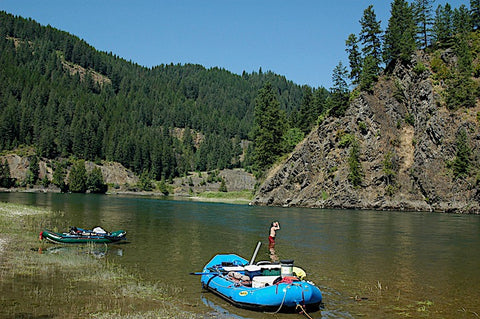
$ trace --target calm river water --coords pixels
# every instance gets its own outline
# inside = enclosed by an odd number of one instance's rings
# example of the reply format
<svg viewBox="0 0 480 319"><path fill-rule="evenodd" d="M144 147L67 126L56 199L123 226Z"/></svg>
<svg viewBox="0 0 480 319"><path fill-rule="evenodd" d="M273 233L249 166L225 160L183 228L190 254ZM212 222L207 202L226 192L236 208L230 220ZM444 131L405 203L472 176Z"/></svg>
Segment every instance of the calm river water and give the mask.
<svg viewBox="0 0 480 319"><path fill-rule="evenodd" d="M409 212L389 212L260 207L132 197L68 194L0 193L0 200L45 207L65 213L65 224L89 227L100 225L109 230L126 229L129 244L114 247L115 253L107 256L148 281L165 283L182 291L183 304L192 305L186 310L218 318L293 318L297 315L272 315L241 310L208 293L202 292L199 276L191 276L190 272L201 271L204 265L216 253L233 252L249 260L258 241L263 243L256 260L268 260L267 238L269 223L278 219L282 225L277 237L276 253L280 259L294 259L296 265L306 270L309 279L315 282L323 291L325 307L322 311L310 314L313 318L394 318L417 317L440 318L480 318L480 216Z"/></svg>

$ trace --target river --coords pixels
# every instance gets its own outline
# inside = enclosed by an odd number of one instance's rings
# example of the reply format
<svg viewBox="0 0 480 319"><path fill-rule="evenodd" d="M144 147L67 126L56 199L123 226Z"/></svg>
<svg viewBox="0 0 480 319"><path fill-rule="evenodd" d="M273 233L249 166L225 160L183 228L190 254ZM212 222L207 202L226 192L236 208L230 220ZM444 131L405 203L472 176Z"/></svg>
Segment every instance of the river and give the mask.
<svg viewBox="0 0 480 319"><path fill-rule="evenodd" d="M129 243L115 248L117 253L107 256L148 281L164 283L178 288L183 298L191 307L190 311L213 317L264 318L270 315L237 309L217 297L202 291L199 277L188 273L200 270L217 253L233 252L249 260L258 241L263 243L256 260L266 260L270 258L267 246L268 227L274 219L281 223L276 242L276 255L281 259L293 259L296 265L306 270L308 279L316 283L323 292L325 306L323 310L309 315L315 318L397 318L414 317L443 318L480 318L480 216L411 212L382 212L374 211L260 207L139 197L74 194L0 193L0 201L40 206L65 213L63 224L89 228L100 225L109 230L125 229ZM281 315L274 318L292 318L292 315Z"/></svg>

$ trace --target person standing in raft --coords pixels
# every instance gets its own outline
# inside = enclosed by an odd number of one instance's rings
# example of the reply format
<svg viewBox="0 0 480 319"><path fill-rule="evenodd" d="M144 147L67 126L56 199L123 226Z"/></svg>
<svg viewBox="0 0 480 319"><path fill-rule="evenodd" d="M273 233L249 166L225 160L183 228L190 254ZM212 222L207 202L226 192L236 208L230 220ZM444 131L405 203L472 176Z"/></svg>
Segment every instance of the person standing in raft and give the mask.
<svg viewBox="0 0 480 319"><path fill-rule="evenodd" d="M268 240L269 240L269 248L273 248L275 245L275 243L276 231L281 229L278 221L275 221L271 223Z"/></svg>

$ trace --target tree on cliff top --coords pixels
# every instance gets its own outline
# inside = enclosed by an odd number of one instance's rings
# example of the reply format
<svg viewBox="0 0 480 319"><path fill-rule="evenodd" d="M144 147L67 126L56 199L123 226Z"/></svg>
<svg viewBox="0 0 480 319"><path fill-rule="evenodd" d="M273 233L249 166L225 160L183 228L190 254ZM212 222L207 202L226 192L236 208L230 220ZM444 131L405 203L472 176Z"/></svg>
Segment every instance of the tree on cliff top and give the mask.
<svg viewBox="0 0 480 319"><path fill-rule="evenodd" d="M416 0L412 5L413 12L417 27L417 39L418 47L426 49L430 43L431 32L434 19L432 13L433 9L433 4L436 0Z"/></svg>
<svg viewBox="0 0 480 319"><path fill-rule="evenodd" d="M360 51L359 52L358 40L355 34L350 34L346 42L346 52L348 53L350 69L351 69L349 77L352 81L352 84L358 84L361 73L362 67L362 57Z"/></svg>
<svg viewBox="0 0 480 319"><path fill-rule="evenodd" d="M412 55L416 49L416 43L415 39L416 33L416 26L411 6L404 0L395 0L391 6L391 16L388 23L388 26L385 32L384 49L383 53L384 55L384 60L387 65L390 61L400 59L406 62L410 61Z"/></svg>
<svg viewBox="0 0 480 319"><path fill-rule="evenodd" d="M333 72L332 78L333 86L330 91L331 93L327 100L327 106L329 110L329 114L336 116L343 116L349 104L349 91L347 82L348 72L345 66L343 66L342 62L340 62L335 68Z"/></svg>
<svg viewBox="0 0 480 319"><path fill-rule="evenodd" d="M480 0L470 0L470 6L472 22L472 27L473 25L474 30L476 30L480 29Z"/></svg>
<svg viewBox="0 0 480 319"><path fill-rule="evenodd" d="M377 66L376 75L380 70L380 64L382 59L381 36L382 33L380 25L381 21L377 21L376 15L373 9L373 5L371 5L366 9L364 11L364 15L360 21L361 27L360 40L363 45L362 51L364 55L364 57L371 56L375 62L376 68Z"/></svg>

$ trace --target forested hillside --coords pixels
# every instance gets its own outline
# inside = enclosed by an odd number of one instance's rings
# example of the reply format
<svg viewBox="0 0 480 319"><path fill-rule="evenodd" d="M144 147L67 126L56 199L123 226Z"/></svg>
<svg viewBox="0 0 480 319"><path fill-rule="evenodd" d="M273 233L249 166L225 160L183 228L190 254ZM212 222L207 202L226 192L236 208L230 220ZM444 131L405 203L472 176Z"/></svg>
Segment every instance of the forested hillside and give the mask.
<svg viewBox="0 0 480 319"><path fill-rule="evenodd" d="M72 157L92 161L118 161L138 174L144 173L154 179L168 179L193 170L210 170L241 166L240 156L244 150L242 140L248 140L254 124L254 102L259 90L268 82L273 89L281 110L287 115L285 129L302 128L306 133L315 123L316 117L308 119L299 115L299 107L307 112L312 103L302 103L305 95L313 96L317 91L325 95L326 89L303 88L274 73L261 71L236 75L226 70L217 68L207 69L199 65L159 65L149 69L125 60L112 53L100 52L77 37L49 26L42 26L34 21L0 11L0 151L12 150L20 146L34 147L37 156L50 159ZM290 144L290 149L303 135Z"/></svg>
<svg viewBox="0 0 480 319"><path fill-rule="evenodd" d="M350 71L340 63L334 72L334 87L331 100L335 102L329 110L330 117L324 119L281 165L272 170L259 190L253 204L269 205L438 211L480 213L480 0L471 0L469 9L464 5L454 9L448 4L433 7L434 0L415 0L410 3L404 0L394 0L391 4L391 16L386 30L382 32L372 5L366 8L360 20L360 34L351 33L346 42ZM356 85L353 91L348 90L348 79Z"/></svg>

